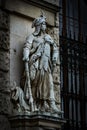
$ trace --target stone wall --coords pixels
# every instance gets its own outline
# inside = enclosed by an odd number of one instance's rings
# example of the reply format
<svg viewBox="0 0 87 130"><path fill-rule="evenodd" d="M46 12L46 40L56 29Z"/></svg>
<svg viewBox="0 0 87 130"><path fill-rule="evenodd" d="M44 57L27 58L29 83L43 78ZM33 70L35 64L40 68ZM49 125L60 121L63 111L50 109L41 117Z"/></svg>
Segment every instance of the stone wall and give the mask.
<svg viewBox="0 0 87 130"><path fill-rule="evenodd" d="M10 104L9 103L9 87L10 83L9 85L10 81L9 73L10 67L10 56L9 58L10 54L9 52L10 48L10 34L9 29L10 29L9 25L10 23L9 14L7 12L0 9L0 112L5 113L5 114L9 113L10 109L8 109Z"/></svg>
<svg viewBox="0 0 87 130"><path fill-rule="evenodd" d="M9 75L10 67L10 52L9 54L10 48L10 34L9 29L10 29L9 25L10 23L9 14L4 10L0 9L0 129L4 130L8 130L10 129L10 125L9 123L6 115L9 115L11 111L10 93L10 73Z"/></svg>
<svg viewBox="0 0 87 130"><path fill-rule="evenodd" d="M33 32L31 31L33 31L31 27L32 21L20 16L20 17L16 15L10 15L10 82L11 86L12 84L15 80L18 86L20 85L21 78L24 70L24 66L23 66L24 64L22 60L22 56L23 48L24 43L27 36Z"/></svg>

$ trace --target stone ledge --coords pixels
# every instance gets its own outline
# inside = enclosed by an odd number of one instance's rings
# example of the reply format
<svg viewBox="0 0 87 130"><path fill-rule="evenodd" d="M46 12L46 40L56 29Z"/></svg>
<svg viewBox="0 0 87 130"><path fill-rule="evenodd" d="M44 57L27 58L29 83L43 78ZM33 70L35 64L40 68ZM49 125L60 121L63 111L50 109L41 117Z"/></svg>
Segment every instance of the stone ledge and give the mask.
<svg viewBox="0 0 87 130"><path fill-rule="evenodd" d="M27 127L40 127L41 125L42 129L44 127L51 128L60 129L61 127L66 121L61 118L53 116L43 115L39 115L41 114L37 115L18 115L9 117L9 120L11 124L12 129L13 128L19 128L20 126L20 128L24 127L22 128Z"/></svg>
<svg viewBox="0 0 87 130"><path fill-rule="evenodd" d="M36 6L49 10L52 12L58 12L59 10L59 0L41 0L43 1L39 0L22 0L28 2Z"/></svg>
<svg viewBox="0 0 87 130"><path fill-rule="evenodd" d="M39 16L40 16L41 12L41 10L44 10L45 13L47 18L47 23L52 26L55 26L55 13L51 11L48 11L46 8L46 11L43 5L41 7L37 6L40 4L32 4L29 0L28 2L25 0L16 0L14 1L10 0L6 0L6 3L5 8L8 12L9 10L9 13L14 14L25 17L25 18L29 19L33 19Z"/></svg>
<svg viewBox="0 0 87 130"><path fill-rule="evenodd" d="M59 0L42 0L47 2L54 5L59 6Z"/></svg>

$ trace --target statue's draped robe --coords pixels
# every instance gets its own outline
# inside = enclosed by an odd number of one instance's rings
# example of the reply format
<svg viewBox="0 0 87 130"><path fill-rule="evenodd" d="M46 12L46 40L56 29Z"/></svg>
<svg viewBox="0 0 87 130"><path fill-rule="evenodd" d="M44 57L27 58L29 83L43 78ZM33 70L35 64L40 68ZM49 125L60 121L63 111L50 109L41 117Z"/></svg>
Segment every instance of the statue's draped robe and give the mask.
<svg viewBox="0 0 87 130"><path fill-rule="evenodd" d="M45 40L46 33L45 36L40 37L40 36L38 37L33 35L33 34L28 37L27 36L26 42L24 48L28 48L29 50L29 70L31 85L32 93L34 100L42 99L45 100L55 100L54 95L53 84L52 71L51 73L52 63L52 58L54 54L55 56L54 52L55 53L53 49L54 49L54 44L52 44L49 42ZM48 33L47 35L49 36Z"/></svg>

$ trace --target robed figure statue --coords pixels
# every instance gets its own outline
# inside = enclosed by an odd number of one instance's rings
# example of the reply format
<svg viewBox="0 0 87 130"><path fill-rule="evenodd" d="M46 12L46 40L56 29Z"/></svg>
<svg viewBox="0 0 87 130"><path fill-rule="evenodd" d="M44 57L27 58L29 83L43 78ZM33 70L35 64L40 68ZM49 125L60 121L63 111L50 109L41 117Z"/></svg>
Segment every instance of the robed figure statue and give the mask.
<svg viewBox="0 0 87 130"><path fill-rule="evenodd" d="M37 111L35 110L50 112L57 112L59 111L57 107L55 102L54 87L53 79L52 74L53 67L56 66L57 59L58 57L58 49L56 44L53 40L50 35L46 33L46 17L43 15L41 15L41 16L35 19L32 24L32 28L35 27L35 31L30 35L26 38L26 41L24 45L23 52L23 60L25 64L25 74L26 76L24 88L25 99L29 101L30 102L28 102L31 108L31 111Z"/></svg>

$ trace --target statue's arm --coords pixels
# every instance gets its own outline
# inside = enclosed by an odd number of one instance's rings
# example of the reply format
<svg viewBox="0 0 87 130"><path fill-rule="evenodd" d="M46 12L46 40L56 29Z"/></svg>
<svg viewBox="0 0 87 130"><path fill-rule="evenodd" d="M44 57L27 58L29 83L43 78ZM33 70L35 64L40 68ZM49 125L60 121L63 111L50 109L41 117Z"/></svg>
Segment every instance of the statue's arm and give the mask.
<svg viewBox="0 0 87 130"><path fill-rule="evenodd" d="M35 36L31 35L26 38L26 42L24 43L23 52L23 61L29 61L29 56L32 45L32 44L34 37Z"/></svg>
<svg viewBox="0 0 87 130"><path fill-rule="evenodd" d="M53 65L56 65L58 57L58 48L55 42L53 45L53 50L52 61Z"/></svg>

